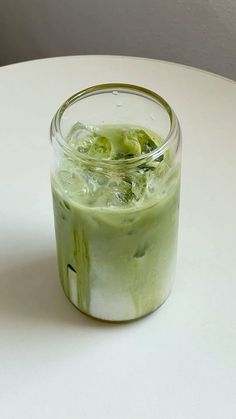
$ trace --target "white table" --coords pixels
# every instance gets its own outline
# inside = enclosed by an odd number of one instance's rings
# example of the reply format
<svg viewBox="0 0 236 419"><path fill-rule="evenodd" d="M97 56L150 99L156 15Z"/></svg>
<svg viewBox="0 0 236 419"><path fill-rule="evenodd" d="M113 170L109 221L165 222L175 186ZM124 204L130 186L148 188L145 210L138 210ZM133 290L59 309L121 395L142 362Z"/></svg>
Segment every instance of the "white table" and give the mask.
<svg viewBox="0 0 236 419"><path fill-rule="evenodd" d="M0 419L234 419L236 415L236 142L236 83L219 76L184 66L153 60L103 56L83 56L39 60L0 68L0 139L1 143L0 164L0 374ZM181 210L177 275L174 289L170 298L160 310L140 321L120 326L105 324L88 318L79 313L65 298L59 284L56 266L53 220L49 181L50 149L48 134L49 123L58 106L71 94L89 85L113 81L142 85L158 92L167 99L179 117L183 133L183 158Z"/></svg>

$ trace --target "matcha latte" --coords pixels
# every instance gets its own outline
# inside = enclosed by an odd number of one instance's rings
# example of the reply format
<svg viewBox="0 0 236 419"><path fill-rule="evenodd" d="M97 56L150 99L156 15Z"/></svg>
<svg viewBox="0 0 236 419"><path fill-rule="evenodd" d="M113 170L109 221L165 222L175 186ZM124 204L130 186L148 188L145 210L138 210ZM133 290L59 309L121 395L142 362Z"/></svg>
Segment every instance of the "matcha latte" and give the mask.
<svg viewBox="0 0 236 419"><path fill-rule="evenodd" d="M71 302L84 313L97 318L110 321L122 321L135 319L150 313L162 304L170 292L174 276L177 238L180 176L180 164L176 157L179 138L174 147L166 146L166 140L158 130L143 125L123 123L107 124L87 124L77 121L71 125L63 139L63 143L54 138L55 163L52 172L52 187L59 273L64 292Z"/></svg>

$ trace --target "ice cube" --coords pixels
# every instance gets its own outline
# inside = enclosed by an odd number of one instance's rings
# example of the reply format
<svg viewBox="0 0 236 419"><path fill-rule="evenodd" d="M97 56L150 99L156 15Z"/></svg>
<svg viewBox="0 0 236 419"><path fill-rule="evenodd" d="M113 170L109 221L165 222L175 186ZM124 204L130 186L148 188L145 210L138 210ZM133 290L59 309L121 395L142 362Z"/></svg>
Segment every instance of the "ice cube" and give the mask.
<svg viewBox="0 0 236 419"><path fill-rule="evenodd" d="M155 142L151 137L151 136L147 134L147 132L142 129L138 129L136 133L138 141L139 141L141 148L141 150L142 154L146 154L156 149L158 145Z"/></svg>
<svg viewBox="0 0 236 419"><path fill-rule="evenodd" d="M129 174L125 176L113 175L107 183L98 188L94 195L94 204L101 206L119 207L132 205L135 201L135 203L142 199L144 196L146 188L146 180L145 175L140 176L140 175L136 173L134 174Z"/></svg>
<svg viewBox="0 0 236 419"><path fill-rule="evenodd" d="M102 173L97 172L94 170L86 170L84 173L84 178L88 187L90 194L94 194L99 188L104 187L105 187L108 181L106 176Z"/></svg>
<svg viewBox="0 0 236 419"><path fill-rule="evenodd" d="M140 144L138 140L137 134L137 130L135 129L131 129L126 131L125 131L123 135L124 150L126 154L126 158L130 158L138 156L141 154L141 148Z"/></svg>
<svg viewBox="0 0 236 419"><path fill-rule="evenodd" d="M94 138L94 141L89 150L88 153L91 157L102 159L106 159L110 158L112 150L111 144L109 139L103 136L98 136Z"/></svg>
<svg viewBox="0 0 236 419"><path fill-rule="evenodd" d="M58 173L58 177L59 181L63 187L67 187L73 183L73 173L71 171L62 169Z"/></svg>
<svg viewBox="0 0 236 419"><path fill-rule="evenodd" d="M104 136L99 134L95 130L84 125L79 122L77 122L72 128L67 138L67 141L70 146L74 148L81 153L85 153L92 157L102 159L109 159L111 156L112 148L110 140Z"/></svg>
<svg viewBox="0 0 236 419"><path fill-rule="evenodd" d="M163 160L160 162L153 162L152 170L150 170L147 174L147 185L148 191L152 194L157 192L157 190L159 194L163 188L163 184L164 186L166 181L166 175L167 177L170 169L170 168L167 163Z"/></svg>
<svg viewBox="0 0 236 419"><path fill-rule="evenodd" d="M85 198L89 193L89 188L87 184L87 181L85 177L82 169L77 167L73 167L73 169L63 169L58 171L58 173L57 178L62 188L66 195L75 200L79 200L81 197Z"/></svg>
<svg viewBox="0 0 236 419"><path fill-rule="evenodd" d="M156 149L161 143L161 139L157 135L153 136L145 131L144 129L136 128L127 129L123 132L122 139L120 143L120 149L115 158L124 158L126 159L139 156L142 154L146 154Z"/></svg>
<svg viewBox="0 0 236 419"><path fill-rule="evenodd" d="M142 173L138 172L134 174L133 175L131 180L132 182L132 190L134 197L136 201L140 201L144 196L146 190L147 182L147 177L145 173Z"/></svg>
<svg viewBox="0 0 236 419"><path fill-rule="evenodd" d="M109 191L108 196L109 206L116 206L114 207L126 205L132 202L133 198L132 186L132 182L130 178L128 177L120 177L118 174L117 176L112 178L108 184L107 188Z"/></svg>
<svg viewBox="0 0 236 419"><path fill-rule="evenodd" d="M91 147L95 140L96 136L92 129L86 126L79 122L77 122L71 129L67 137L67 141L69 145L78 151L82 153L88 153Z"/></svg>
<svg viewBox="0 0 236 419"><path fill-rule="evenodd" d="M127 204L131 203L133 199L132 182L130 178L128 178L130 177L120 178L114 190L114 193L117 199L120 204Z"/></svg>

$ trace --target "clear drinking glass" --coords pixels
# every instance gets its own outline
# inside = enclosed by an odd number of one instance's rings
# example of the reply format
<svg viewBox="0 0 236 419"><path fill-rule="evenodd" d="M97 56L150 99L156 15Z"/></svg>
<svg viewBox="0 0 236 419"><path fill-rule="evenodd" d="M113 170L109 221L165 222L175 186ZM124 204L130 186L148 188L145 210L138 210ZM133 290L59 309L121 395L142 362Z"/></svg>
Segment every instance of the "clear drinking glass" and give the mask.
<svg viewBox="0 0 236 419"><path fill-rule="evenodd" d="M177 239L180 179L181 135L178 121L173 111L163 98L153 92L142 87L125 84L105 84L88 88L69 98L56 112L51 125L51 138L53 150L53 164L51 176L59 272L62 286L66 296L82 312L93 317L108 321L124 321L136 319L146 315L159 307L169 295L174 277Z"/></svg>

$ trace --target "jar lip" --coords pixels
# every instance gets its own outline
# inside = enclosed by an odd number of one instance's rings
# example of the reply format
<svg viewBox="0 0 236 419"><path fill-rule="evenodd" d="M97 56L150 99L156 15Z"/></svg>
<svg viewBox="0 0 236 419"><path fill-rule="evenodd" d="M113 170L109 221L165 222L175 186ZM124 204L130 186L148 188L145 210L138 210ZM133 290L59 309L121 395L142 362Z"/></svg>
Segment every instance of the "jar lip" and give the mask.
<svg viewBox="0 0 236 419"><path fill-rule="evenodd" d="M158 94L146 88L141 86L123 83L107 83L105 84L100 84L88 87L76 93L68 98L58 109L51 122L50 132L51 142L54 137L59 146L63 148L68 154L73 155L73 158L92 164L102 166L108 166L113 165L125 167L126 166L141 164L145 161L155 159L162 155L168 146L173 141L174 134L179 125L178 120L173 110L163 97ZM162 144L151 152L127 159L112 160L102 159L98 159L79 152L70 146L62 134L61 129L61 119L67 108L80 100L93 95L101 93L111 92L115 90L122 91L134 94L141 94L145 97L161 104L168 114L170 122L170 129Z"/></svg>

